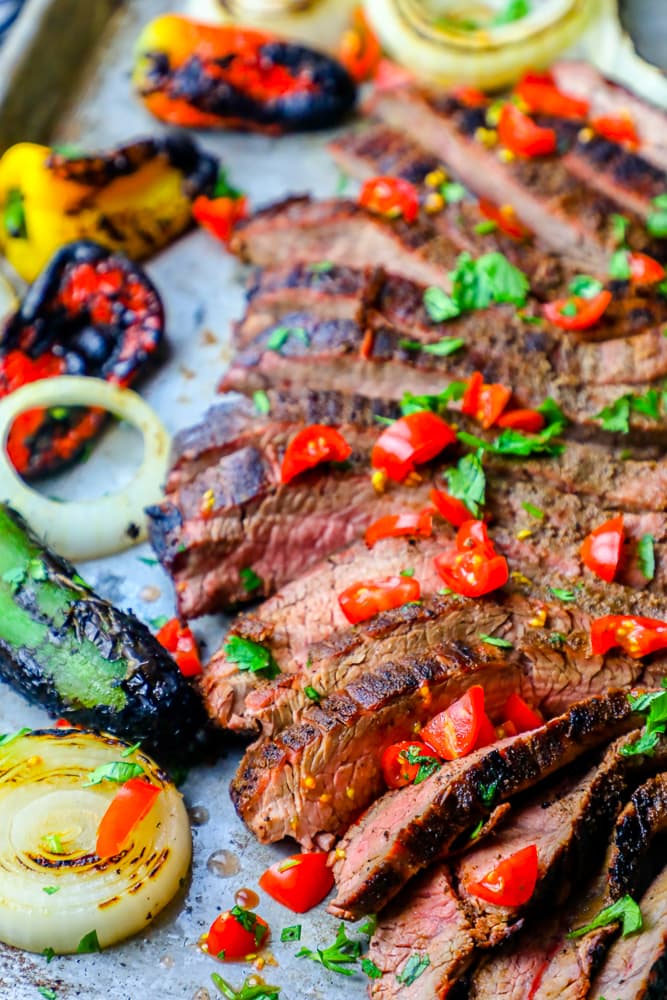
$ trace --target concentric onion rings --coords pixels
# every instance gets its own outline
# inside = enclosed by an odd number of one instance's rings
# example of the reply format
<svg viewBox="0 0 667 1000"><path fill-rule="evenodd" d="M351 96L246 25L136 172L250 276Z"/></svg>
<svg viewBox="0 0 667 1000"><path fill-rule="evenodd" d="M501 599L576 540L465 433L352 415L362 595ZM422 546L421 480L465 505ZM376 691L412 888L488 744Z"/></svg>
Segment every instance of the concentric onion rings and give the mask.
<svg viewBox="0 0 667 1000"><path fill-rule="evenodd" d="M169 435L156 414L138 394L99 379L75 376L63 376L45 379L24 386L0 400L0 499L7 502L22 515L47 544L60 554L73 561L83 561L117 553L146 538L147 531L145 507L161 499L161 485L166 477L170 448ZM118 493L92 500L59 502L53 501L33 490L19 476L9 460L5 445L14 419L28 409L50 406L87 406L100 407L129 422L142 433L144 445L143 460L131 482Z"/></svg>
<svg viewBox="0 0 667 1000"><path fill-rule="evenodd" d="M102 949L143 929L174 896L187 875L191 858L191 835L187 813L179 792L154 762L140 750L129 751L126 744L110 735L63 729L23 733L0 747L0 862L2 873L0 893L0 941L34 952L52 949L56 954L76 952L84 939L94 931ZM103 861L95 853L97 826L121 786L112 780L86 786L93 769L119 761L144 768L142 778L161 789L147 815L135 826L118 854Z"/></svg>

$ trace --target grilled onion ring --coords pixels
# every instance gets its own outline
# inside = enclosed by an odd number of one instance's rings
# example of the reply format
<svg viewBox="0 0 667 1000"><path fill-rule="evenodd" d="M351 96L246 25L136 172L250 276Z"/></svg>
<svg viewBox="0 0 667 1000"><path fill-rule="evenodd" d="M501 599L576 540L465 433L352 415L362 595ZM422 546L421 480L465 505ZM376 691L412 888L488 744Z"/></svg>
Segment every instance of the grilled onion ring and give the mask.
<svg viewBox="0 0 667 1000"><path fill-rule="evenodd" d="M0 747L0 863L2 867L2 888L0 892L0 941L35 953L50 949L59 954L75 952L83 939L94 930L103 949L143 929L174 896L187 873L191 857L191 836L187 814L180 794L154 762L139 750L121 758L128 745L111 736L67 729L38 731L21 735ZM119 854L102 862L95 854L96 832L103 815L120 786L111 781L84 787L91 771L101 765L119 761L134 763L144 768L143 778L162 789L148 814L136 826ZM54 833L58 837L56 853L50 849Z"/></svg>
<svg viewBox="0 0 667 1000"><path fill-rule="evenodd" d="M21 387L0 401L0 498L17 510L51 547L64 557L76 562L114 554L144 539L147 531L145 507L159 500L161 487L167 473L170 445L169 435L155 413L138 394L98 379L74 376L47 378ZM144 443L143 460L132 481L120 492L93 500L60 502L52 501L30 488L19 476L9 460L6 450L7 436L15 418L27 410L40 407L77 405L101 407L126 420L142 432Z"/></svg>

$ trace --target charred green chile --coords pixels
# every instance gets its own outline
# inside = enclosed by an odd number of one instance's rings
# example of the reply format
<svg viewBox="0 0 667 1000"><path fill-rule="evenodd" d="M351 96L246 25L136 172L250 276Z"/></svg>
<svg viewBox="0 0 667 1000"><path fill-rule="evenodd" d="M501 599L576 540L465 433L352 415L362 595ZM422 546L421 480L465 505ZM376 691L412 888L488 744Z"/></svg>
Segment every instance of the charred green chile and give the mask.
<svg viewBox="0 0 667 1000"><path fill-rule="evenodd" d="M19 515L6 505L0 505L0 675L29 699L75 723L111 732L133 741L139 741L163 762L174 762L193 755L204 740L206 721L205 711L197 693L179 671L172 658L142 623L96 595L66 560L44 547Z"/></svg>

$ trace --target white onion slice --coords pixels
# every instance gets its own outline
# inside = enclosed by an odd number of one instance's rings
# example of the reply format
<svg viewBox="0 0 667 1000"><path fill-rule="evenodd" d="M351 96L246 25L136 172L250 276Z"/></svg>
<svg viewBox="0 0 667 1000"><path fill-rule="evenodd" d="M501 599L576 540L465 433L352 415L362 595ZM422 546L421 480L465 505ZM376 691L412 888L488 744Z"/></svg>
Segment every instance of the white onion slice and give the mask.
<svg viewBox="0 0 667 1000"><path fill-rule="evenodd" d="M147 533L145 507L161 499L161 486L167 474L170 448L169 435L156 414L142 398L134 392L95 378L61 375L24 385L0 401L0 500L7 502L23 516L49 546L65 557L76 562L114 554L144 539ZM26 410L51 406L89 406L102 408L124 419L137 428L143 435L144 451L142 463L130 483L118 493L92 500L59 502L50 500L29 487L20 477L9 460L6 450L6 441L14 419Z"/></svg>
<svg viewBox="0 0 667 1000"><path fill-rule="evenodd" d="M52 948L56 954L76 952L83 938L95 931L103 949L141 930L172 900L187 874L191 858L191 837L188 816L179 792L153 761L139 750L122 759L127 746L115 737L73 730L37 731L20 736L0 749L0 869L0 941L36 953ZM98 766L121 760L143 766L145 779L162 788L147 816L133 829L119 856L101 862L94 853L98 823L121 785L108 781L85 787L89 773ZM62 853L54 853L47 848L56 833Z"/></svg>

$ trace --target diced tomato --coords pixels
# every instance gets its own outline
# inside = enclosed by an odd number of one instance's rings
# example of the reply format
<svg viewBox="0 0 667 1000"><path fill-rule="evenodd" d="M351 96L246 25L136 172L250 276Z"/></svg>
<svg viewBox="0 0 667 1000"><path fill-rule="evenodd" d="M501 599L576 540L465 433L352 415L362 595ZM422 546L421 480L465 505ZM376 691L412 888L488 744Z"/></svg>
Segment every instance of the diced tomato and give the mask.
<svg viewBox="0 0 667 1000"><path fill-rule="evenodd" d="M428 410L422 410L410 414L395 421L384 430L373 447L371 461L373 468L383 470L390 479L401 482L414 470L415 466L429 461L435 457L446 447L456 441L456 434L442 418Z"/></svg>
<svg viewBox="0 0 667 1000"><path fill-rule="evenodd" d="M239 198L224 197L212 198L201 195L194 199L192 206L192 214L196 221L218 239L227 243L231 237L235 224L247 216L247 198L243 196Z"/></svg>
<svg viewBox="0 0 667 1000"><path fill-rule="evenodd" d="M501 862L480 881L470 883L465 887L470 894L498 906L513 907L522 906L530 900L534 892L538 875L538 857L536 845L530 845L513 854Z"/></svg>
<svg viewBox="0 0 667 1000"><path fill-rule="evenodd" d="M639 252L628 252L628 262L630 270L630 280L636 284L647 285L658 283L664 279L666 275L665 269L659 262L649 255Z"/></svg>
<svg viewBox="0 0 667 1000"><path fill-rule="evenodd" d="M269 867L260 877L259 885L271 897L294 912L303 913L313 908L327 896L334 884L333 870L327 866L328 852L315 852L294 855Z"/></svg>
<svg viewBox="0 0 667 1000"><path fill-rule="evenodd" d="M161 789L142 778L131 778L119 788L102 817L97 832L96 853L99 858L105 859L117 855L134 829L149 813Z"/></svg>
<svg viewBox="0 0 667 1000"><path fill-rule="evenodd" d="M446 760L453 760L467 755L475 748L485 714L484 703L484 691L481 685L474 685L447 708L429 721L420 732L421 739L438 754Z"/></svg>
<svg viewBox="0 0 667 1000"><path fill-rule="evenodd" d="M516 693L512 693L509 697L504 707L503 714L506 721L512 723L516 728L516 732L525 732L538 728L543 725L544 720L540 714L531 708L523 698Z"/></svg>
<svg viewBox="0 0 667 1000"><path fill-rule="evenodd" d="M472 86L466 85L462 85L455 88L452 92L452 96L458 101L466 106L471 108L484 106L488 101L487 95L480 90Z"/></svg>
<svg viewBox="0 0 667 1000"><path fill-rule="evenodd" d="M622 647L632 658L638 658L663 649L667 648L667 621L638 616L608 615L592 621L590 633L592 653L596 655L602 655L615 646Z"/></svg>
<svg viewBox="0 0 667 1000"><path fill-rule="evenodd" d="M228 961L238 960L257 953L266 942L269 931L267 923L252 911L235 906L233 909L222 913L214 920L206 937L207 952L213 957Z"/></svg>
<svg viewBox="0 0 667 1000"><path fill-rule="evenodd" d="M485 555L490 558L496 555L494 544L488 535L488 531L485 523L481 520L468 518L460 527L456 537L456 541L457 549L461 552L466 552L472 549L480 551Z"/></svg>
<svg viewBox="0 0 667 1000"><path fill-rule="evenodd" d="M623 515L619 514L600 525L588 534L581 546L581 559L589 569L606 582L612 582L617 572L621 556L624 537Z"/></svg>
<svg viewBox="0 0 667 1000"><path fill-rule="evenodd" d="M69 720L64 718L59 718L54 724L53 729L82 729L83 727L79 725L75 724Z"/></svg>
<svg viewBox="0 0 667 1000"><path fill-rule="evenodd" d="M496 421L496 425L502 428L509 428L522 431L528 433L536 433L543 429L545 425L545 420L543 416L539 411L531 409L517 409L503 412Z"/></svg>
<svg viewBox="0 0 667 1000"><path fill-rule="evenodd" d="M339 60L357 82L363 82L372 78L376 72L382 55L382 49L375 33L370 25L362 7L358 6L352 11L351 26L343 32L338 45L337 55Z"/></svg>
<svg viewBox="0 0 667 1000"><path fill-rule="evenodd" d="M497 741L503 739L517 735L518 731L517 726L511 720L507 720L495 729Z"/></svg>
<svg viewBox="0 0 667 1000"><path fill-rule="evenodd" d="M571 97L558 89L551 74L527 71L516 86L515 91L525 104L530 112L561 118L579 120L588 117L589 104L587 101Z"/></svg>
<svg viewBox="0 0 667 1000"><path fill-rule="evenodd" d="M598 322L610 304L612 297L611 291L604 290L589 298L571 296L546 303L542 308L545 318L562 329L569 331L581 331L589 328ZM567 314L572 310L572 315Z"/></svg>
<svg viewBox="0 0 667 1000"><path fill-rule="evenodd" d="M530 235L530 231L522 225L511 205L507 205L499 206L487 199L479 198L479 209L481 214L487 219L495 223L498 228L504 233L515 239L523 239Z"/></svg>
<svg viewBox="0 0 667 1000"><path fill-rule="evenodd" d="M471 517L470 511L462 501L452 496L445 491L433 488L429 495L431 500L443 518L455 527L459 527Z"/></svg>
<svg viewBox="0 0 667 1000"><path fill-rule="evenodd" d="M498 135L501 145L519 156L530 157L548 155L554 153L556 149L556 134L553 129L540 127L528 116L522 113L512 102L508 102L502 107L498 127Z"/></svg>
<svg viewBox="0 0 667 1000"><path fill-rule="evenodd" d="M454 592L466 597L480 597L501 587L508 581L509 573L506 558L498 555L490 558L476 548L466 553L442 553L434 558L434 564L445 585Z"/></svg>
<svg viewBox="0 0 667 1000"><path fill-rule="evenodd" d="M288 483L297 475L326 461L343 462L350 456L352 449L340 432L332 427L319 424L313 424L298 432L288 445L283 458L281 469L281 483Z"/></svg>
<svg viewBox="0 0 667 1000"><path fill-rule="evenodd" d="M498 736L496 730L488 716L484 712L474 749L479 749L493 744L498 741Z"/></svg>
<svg viewBox="0 0 667 1000"><path fill-rule="evenodd" d="M633 120L628 114L618 115L599 116L591 121L591 126L596 133L611 141L624 144L633 149L637 149L641 143Z"/></svg>
<svg viewBox="0 0 667 1000"><path fill-rule="evenodd" d="M408 223L415 221L419 212L419 193L416 187L408 181L401 178L388 176L379 176L368 179L363 185L359 197L359 204L376 214L389 218L397 218L402 217Z"/></svg>
<svg viewBox="0 0 667 1000"><path fill-rule="evenodd" d="M407 603L419 600L421 596L421 589L418 581L409 576L393 576L387 578L356 583L345 589L338 597L339 604L347 619L353 624L365 621L379 613L399 607Z"/></svg>
<svg viewBox="0 0 667 1000"><path fill-rule="evenodd" d="M408 754L433 759L433 750L423 742L411 740L391 744L383 753L381 760L381 766L385 782L389 788L397 788L406 786L413 783L419 771L421 762L409 763Z"/></svg>
<svg viewBox="0 0 667 1000"><path fill-rule="evenodd" d="M373 547L378 540L390 537L407 536L431 537L432 531L432 510L425 509L419 512L406 512L390 515L386 515L373 522L367 529L365 533L365 540L368 547Z"/></svg>
<svg viewBox="0 0 667 1000"><path fill-rule="evenodd" d="M510 399L512 394L511 390L500 384L487 384L483 382L483 375L479 372L474 372L468 381L468 385L462 400L462 412L473 416L487 429L497 421Z"/></svg>
<svg viewBox="0 0 667 1000"><path fill-rule="evenodd" d="M196 639L190 628L181 624L178 618L173 618L160 628L156 636L157 640L171 653L182 674L187 677L196 676L203 672Z"/></svg>

